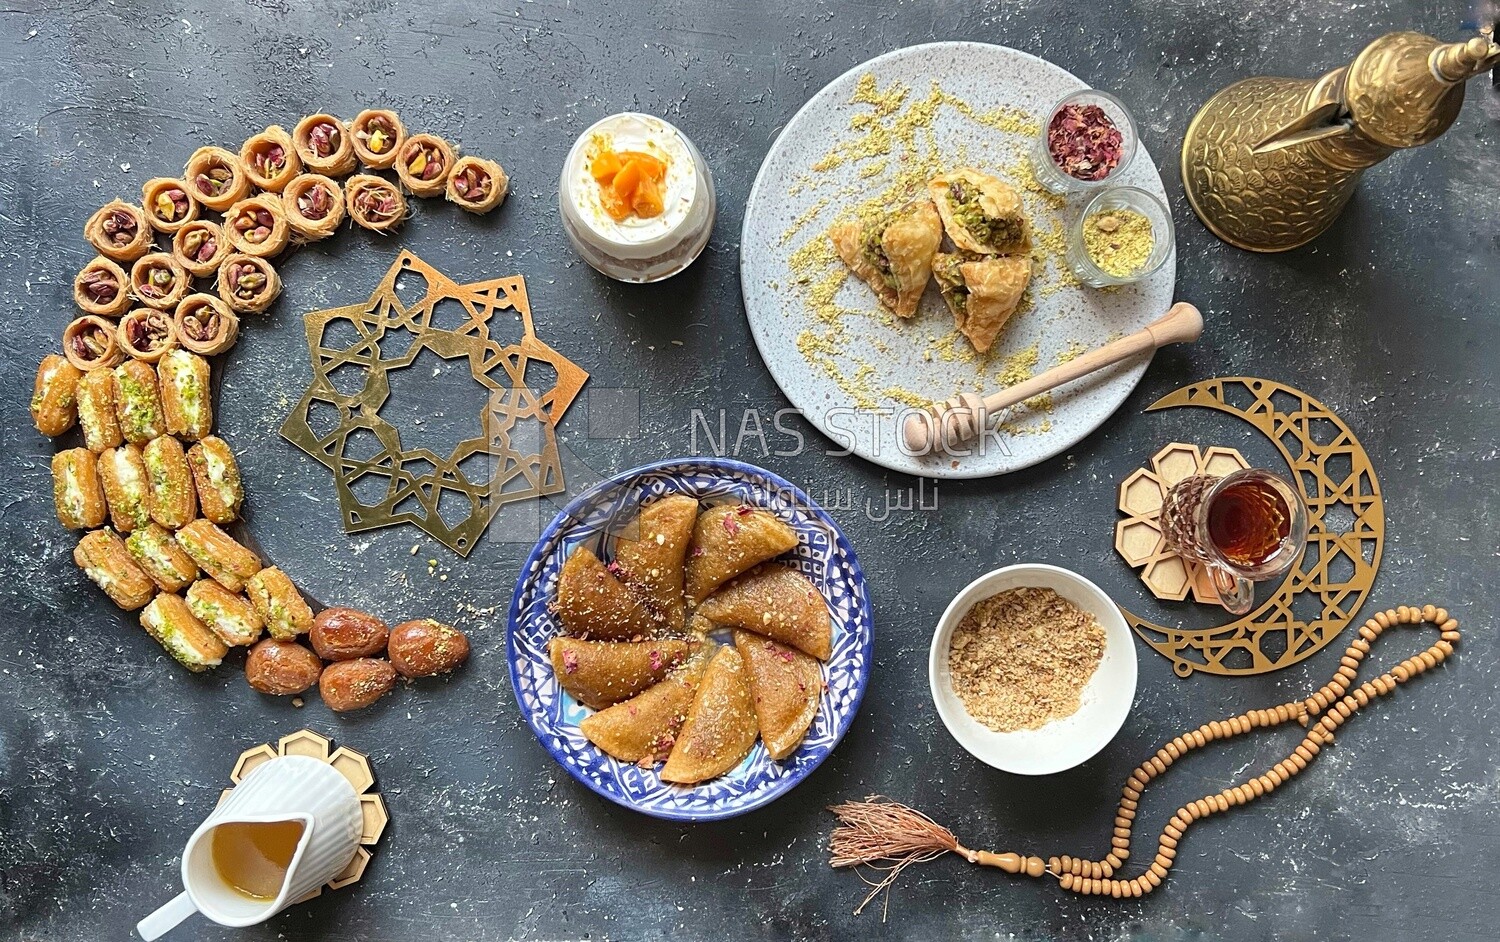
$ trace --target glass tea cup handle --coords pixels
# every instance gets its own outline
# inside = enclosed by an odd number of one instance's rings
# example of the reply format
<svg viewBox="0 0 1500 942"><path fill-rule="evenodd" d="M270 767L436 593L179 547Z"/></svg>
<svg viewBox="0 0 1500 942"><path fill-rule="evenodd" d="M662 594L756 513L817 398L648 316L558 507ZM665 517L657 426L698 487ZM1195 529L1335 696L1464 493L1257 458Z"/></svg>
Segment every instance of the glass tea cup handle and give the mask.
<svg viewBox="0 0 1500 942"><path fill-rule="evenodd" d="M1218 596L1221 605L1230 613L1236 615L1244 615L1250 611L1254 603L1254 584L1227 566L1214 560L1208 560L1203 563Z"/></svg>

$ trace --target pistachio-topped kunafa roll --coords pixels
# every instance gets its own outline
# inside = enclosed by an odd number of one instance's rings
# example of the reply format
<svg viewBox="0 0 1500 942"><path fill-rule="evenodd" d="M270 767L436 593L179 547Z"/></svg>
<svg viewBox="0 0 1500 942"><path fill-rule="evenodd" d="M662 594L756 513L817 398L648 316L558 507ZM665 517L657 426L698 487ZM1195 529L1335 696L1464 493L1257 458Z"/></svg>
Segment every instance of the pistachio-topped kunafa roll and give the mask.
<svg viewBox="0 0 1500 942"><path fill-rule="evenodd" d="M275 269L268 260L250 255L235 253L226 258L220 269L217 288L220 298L234 311L240 313L258 313L267 310L281 291L281 281Z"/></svg>
<svg viewBox="0 0 1500 942"><path fill-rule="evenodd" d="M229 646L247 646L259 638L264 628L263 620L245 597L230 591L213 579L198 579L187 591L186 600L192 613Z"/></svg>
<svg viewBox="0 0 1500 942"><path fill-rule="evenodd" d="M406 131L395 111L383 109L367 109L356 116L350 127L353 148L359 160L367 166L376 169L387 169L395 163L399 149L406 141Z"/></svg>
<svg viewBox="0 0 1500 942"><path fill-rule="evenodd" d="M187 453L203 517L216 524L226 524L238 518L244 495L239 471L235 457L225 441L209 434L193 445Z"/></svg>
<svg viewBox="0 0 1500 942"><path fill-rule="evenodd" d="M320 240L334 234L345 217L344 194L337 182L320 174L303 174L292 181L282 193L283 210L291 230L302 239L309 241Z"/></svg>
<svg viewBox="0 0 1500 942"><path fill-rule="evenodd" d="M289 577L277 567L266 567L248 580L246 586L246 594L272 637L282 641L293 640L311 629L314 617L310 607Z"/></svg>
<svg viewBox="0 0 1500 942"><path fill-rule="evenodd" d="M165 433L157 376L152 366L140 361L130 360L114 368L114 396L119 424L124 440L136 444L143 444Z"/></svg>
<svg viewBox="0 0 1500 942"><path fill-rule="evenodd" d="M437 135L423 133L410 136L401 148L394 166L401 183L413 194L420 197L431 197L440 195L444 192L456 160L456 153L450 144Z"/></svg>
<svg viewBox="0 0 1500 942"><path fill-rule="evenodd" d="M100 255L84 266L75 278L73 293L75 303L84 313L107 317L118 317L128 309L131 303L126 274L118 264Z"/></svg>
<svg viewBox="0 0 1500 942"><path fill-rule="evenodd" d="M120 319L117 329L117 339L121 348L129 357L149 363L157 362L169 351L175 348L178 342L177 331L171 315L164 311L151 308L136 308Z"/></svg>
<svg viewBox="0 0 1500 942"><path fill-rule="evenodd" d="M474 156L462 156L457 159L447 183L445 193L447 199L467 211L475 213L485 213L499 206L508 193L508 176L498 163Z"/></svg>
<svg viewBox="0 0 1500 942"><path fill-rule="evenodd" d="M116 324L97 315L85 315L70 322L64 330L62 337L63 352L67 360L75 367L84 372L113 367L125 359L125 353L118 345Z"/></svg>
<svg viewBox="0 0 1500 942"><path fill-rule="evenodd" d="M197 518L197 498L191 469L181 442L171 435L163 435L148 442L141 451L147 472L148 506L151 519L166 529L177 530Z"/></svg>
<svg viewBox="0 0 1500 942"><path fill-rule="evenodd" d="M164 355L156 365L166 433L193 442L208 435L212 429L213 417L210 390L210 369L206 360L196 354L178 348Z"/></svg>
<svg viewBox="0 0 1500 942"><path fill-rule="evenodd" d="M202 219L196 219L187 224L174 235L172 241L172 255L185 270L195 277L207 278L213 275L232 248L219 223Z"/></svg>
<svg viewBox="0 0 1500 942"><path fill-rule="evenodd" d="M73 426L77 420L77 382L85 375L59 354L51 354L44 357L38 367L30 407L33 423L39 432L50 437L61 435Z"/></svg>
<svg viewBox="0 0 1500 942"><path fill-rule="evenodd" d="M169 253L157 252L143 256L133 264L130 275L131 292L142 304L159 310L170 311L191 290L192 281L185 268Z"/></svg>
<svg viewBox="0 0 1500 942"><path fill-rule="evenodd" d="M143 185L142 194L143 200L142 205L148 222L154 230L170 235L175 233L198 216L198 203L191 197L186 183L179 179L160 177L149 180Z"/></svg>
<svg viewBox="0 0 1500 942"><path fill-rule="evenodd" d="M134 561L158 587L167 592L181 592L198 579L199 569L177 542L171 532L153 522L132 532L125 540L126 547Z"/></svg>
<svg viewBox="0 0 1500 942"><path fill-rule="evenodd" d="M117 199L106 204L93 214L85 224L84 234L90 243L103 255L117 262L132 262L150 251L152 244L152 231L145 214L139 207Z"/></svg>
<svg viewBox="0 0 1500 942"><path fill-rule="evenodd" d="M130 533L151 524L147 473L141 449L135 444L125 444L99 454L97 462L98 473L106 499L113 528L124 533Z"/></svg>
<svg viewBox="0 0 1500 942"><path fill-rule="evenodd" d="M292 136L294 148L305 170L315 174L342 176L348 175L357 167L358 159L354 149L352 136L347 125L332 115L321 113L304 117L295 126Z"/></svg>
<svg viewBox="0 0 1500 942"><path fill-rule="evenodd" d="M224 231L235 251L260 258L271 258L285 249L290 239L290 230L279 195L262 193L239 201L225 213Z"/></svg>
<svg viewBox="0 0 1500 942"><path fill-rule="evenodd" d="M261 570L262 565L256 554L230 537L210 521L201 518L188 524L176 534L177 541L198 566L232 592L244 591L246 582Z"/></svg>
<svg viewBox="0 0 1500 942"><path fill-rule="evenodd" d="M76 404L79 425L86 447L97 454L120 445L123 439L118 422L115 399L115 385L112 373L107 370L96 370L82 375L77 385Z"/></svg>
<svg viewBox="0 0 1500 942"><path fill-rule="evenodd" d="M224 148L208 146L197 149L190 157L186 165L184 176L190 187L193 197L205 208L219 212L227 210L232 204L250 194L251 182L239 157Z"/></svg>
<svg viewBox="0 0 1500 942"><path fill-rule="evenodd" d="M406 217L407 209L405 198L397 187L381 177L369 174L358 174L348 180L345 189L346 206L350 219L359 226L376 232L389 232L400 226Z"/></svg>
<svg viewBox="0 0 1500 942"><path fill-rule="evenodd" d="M75 562L93 582L106 593L117 606L125 610L134 610L146 605L156 593L157 587L133 560L124 543L116 533L107 528L85 534L76 546L73 554Z"/></svg>
<svg viewBox="0 0 1500 942"><path fill-rule="evenodd" d="M182 348L202 356L211 356L225 352L235 343L239 330L239 319L222 299L205 293L187 295L179 304L174 316L179 342Z"/></svg>
<svg viewBox="0 0 1500 942"><path fill-rule="evenodd" d="M273 125L263 131L248 138L241 147L239 157L250 183L262 190L279 194L291 179L301 172L301 162L296 152L290 135L281 126Z"/></svg>
<svg viewBox="0 0 1500 942"><path fill-rule="evenodd" d="M202 672L220 665L228 649L224 642L192 614L185 600L180 596L170 593L160 593L141 611L140 620L143 627L175 660L191 671Z"/></svg>
<svg viewBox="0 0 1500 942"><path fill-rule="evenodd" d="M55 453L51 463L57 517L66 529L92 529L102 526L107 516L107 505L93 454L85 448L75 448Z"/></svg>

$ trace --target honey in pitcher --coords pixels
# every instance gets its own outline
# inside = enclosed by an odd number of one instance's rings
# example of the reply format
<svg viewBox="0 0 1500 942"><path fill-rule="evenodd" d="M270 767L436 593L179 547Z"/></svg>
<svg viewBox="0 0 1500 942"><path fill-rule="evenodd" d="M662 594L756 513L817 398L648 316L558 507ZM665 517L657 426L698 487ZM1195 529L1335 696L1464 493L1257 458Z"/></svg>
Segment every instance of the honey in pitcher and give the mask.
<svg viewBox="0 0 1500 942"><path fill-rule="evenodd" d="M1252 570L1263 565L1280 551L1291 529L1291 513L1282 495L1271 485L1262 481L1251 479L1233 483L1214 495L1207 514L1208 535L1215 547L1230 564Z"/></svg>
<svg viewBox="0 0 1500 942"><path fill-rule="evenodd" d="M279 895L304 830L304 822L293 820L278 822L235 822L217 826L211 834L211 856L216 871L223 882L245 896L258 901L271 901Z"/></svg>

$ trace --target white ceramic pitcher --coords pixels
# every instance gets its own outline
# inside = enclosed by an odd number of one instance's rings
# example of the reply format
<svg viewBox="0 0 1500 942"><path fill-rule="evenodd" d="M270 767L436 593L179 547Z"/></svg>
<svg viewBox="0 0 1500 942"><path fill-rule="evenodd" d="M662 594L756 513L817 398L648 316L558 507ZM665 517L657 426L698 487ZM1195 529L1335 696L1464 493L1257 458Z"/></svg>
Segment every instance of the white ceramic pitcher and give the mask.
<svg viewBox="0 0 1500 942"><path fill-rule="evenodd" d="M135 928L145 942L157 939L196 911L222 926L238 928L263 922L336 876L347 867L356 852L362 827L360 803L353 787L339 772L326 763L307 756L284 756L267 761L250 773L194 832L182 852L181 876L184 892L139 922ZM209 835L217 826L234 823L295 822L302 822L303 830L280 892L274 899L262 901L248 897L226 884L213 865Z"/></svg>

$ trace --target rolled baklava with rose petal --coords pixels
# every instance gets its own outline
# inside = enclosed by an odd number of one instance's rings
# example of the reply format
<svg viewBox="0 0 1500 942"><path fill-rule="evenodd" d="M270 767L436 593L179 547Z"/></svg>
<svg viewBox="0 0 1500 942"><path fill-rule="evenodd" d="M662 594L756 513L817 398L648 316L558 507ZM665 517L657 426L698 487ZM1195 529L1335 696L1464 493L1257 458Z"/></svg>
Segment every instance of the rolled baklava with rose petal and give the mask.
<svg viewBox="0 0 1500 942"><path fill-rule="evenodd" d="M130 281L132 294L146 306L169 312L192 288L192 279L184 267L169 253L156 252L141 257L131 266Z"/></svg>
<svg viewBox="0 0 1500 942"><path fill-rule="evenodd" d="M345 188L346 205L349 216L354 223L369 230L385 233L393 230L401 225L407 214L406 201L399 189L384 178L368 174L361 174L350 177Z"/></svg>
<svg viewBox="0 0 1500 942"><path fill-rule="evenodd" d="M219 223L208 220L198 219L191 222L178 231L172 238L172 255L185 270L195 277L207 278L214 274L223 260L233 250Z"/></svg>
<svg viewBox="0 0 1500 942"><path fill-rule="evenodd" d="M156 595L157 587L133 560L124 543L116 533L108 528L85 534L76 546L73 554L75 562L111 599L121 609L134 610L146 605Z"/></svg>
<svg viewBox="0 0 1500 942"><path fill-rule="evenodd" d="M118 317L131 306L126 273L120 266L110 259L100 256L90 261L75 277L73 294L75 303L84 313L107 317Z"/></svg>
<svg viewBox="0 0 1500 942"><path fill-rule="evenodd" d="M279 195L264 193L239 201L225 213L224 231L235 251L260 258L272 258L285 249L290 240L290 229Z"/></svg>
<svg viewBox="0 0 1500 942"><path fill-rule="evenodd" d="M266 567L247 581L246 588L247 595L272 637L284 641L294 640L311 629L314 617L310 607L289 577L277 567Z"/></svg>
<svg viewBox="0 0 1500 942"><path fill-rule="evenodd" d="M263 619L244 596L230 591L213 579L198 579L187 591L186 598L190 611L228 646L248 646L259 638L264 628Z"/></svg>
<svg viewBox="0 0 1500 942"><path fill-rule="evenodd" d="M224 148L208 146L197 149L190 157L185 168L184 179L188 182L193 196L204 208L218 212L226 211L233 203L251 194L251 182L238 156Z"/></svg>
<svg viewBox="0 0 1500 942"><path fill-rule="evenodd" d="M64 527L70 529L92 529L104 525L108 509L93 453L84 448L73 448L54 454L51 464L57 517Z"/></svg>
<svg viewBox="0 0 1500 942"><path fill-rule="evenodd" d="M177 530L197 518L197 497L191 469L181 442L168 434L152 440L143 447L142 454L147 473L148 507L151 519L166 529Z"/></svg>
<svg viewBox="0 0 1500 942"><path fill-rule="evenodd" d="M120 445L124 441L118 422L115 398L115 385L112 373L107 370L96 370L82 375L77 385L76 404L79 425L86 447L97 454Z"/></svg>
<svg viewBox="0 0 1500 942"><path fill-rule="evenodd" d="M199 569L174 538L172 533L153 522L132 532L125 540L126 547L134 561L158 587L167 592L181 592L198 579Z"/></svg>
<svg viewBox="0 0 1500 942"><path fill-rule="evenodd" d="M301 162L292 143L291 137L281 126L273 125L263 131L248 138L241 147L239 157L250 183L261 190L279 194L289 181L301 172Z"/></svg>
<svg viewBox="0 0 1500 942"><path fill-rule="evenodd" d="M270 307L281 291L281 280L271 263L265 259L250 255L235 253L226 258L220 269L217 288L220 298L234 311L240 313L260 313Z"/></svg>
<svg viewBox="0 0 1500 942"><path fill-rule="evenodd" d="M225 352L235 343L239 329L239 319L220 298L204 293L187 295L179 304L174 316L179 342L182 348L202 356L211 356Z"/></svg>
<svg viewBox="0 0 1500 942"><path fill-rule="evenodd" d="M500 205L508 194L508 176L498 163L473 156L464 156L457 159L446 185L446 198L466 211L478 214L486 213Z"/></svg>
<svg viewBox="0 0 1500 942"><path fill-rule="evenodd" d="M294 147L305 170L315 174L345 176L354 171L358 163L351 134L347 125L332 115L321 113L303 117L295 127L292 136Z"/></svg>
<svg viewBox="0 0 1500 942"><path fill-rule="evenodd" d="M154 230L170 235L176 233L198 216L198 204L191 196L184 181L172 178L154 178L144 183L142 191L143 201L142 205L148 222Z"/></svg>
<svg viewBox="0 0 1500 942"><path fill-rule="evenodd" d="M44 357L38 366L30 408L34 426L44 435L53 437L63 434L77 422L77 382L85 375L59 354L51 354Z"/></svg>
<svg viewBox="0 0 1500 942"><path fill-rule="evenodd" d="M399 118L394 111L383 109L368 109L358 114L351 124L352 143L357 157L367 166L376 169L387 169L394 164L399 150L406 140L406 132Z"/></svg>
<svg viewBox="0 0 1500 942"><path fill-rule="evenodd" d="M255 553L236 541L208 520L199 518L177 532L176 539L198 566L232 592L242 592L248 580L262 569L261 561Z"/></svg>
<svg viewBox="0 0 1500 942"><path fill-rule="evenodd" d="M140 361L130 360L116 367L113 372L115 386L114 395L118 420L124 440L141 445L165 433L157 376L152 366Z"/></svg>
<svg viewBox="0 0 1500 942"><path fill-rule="evenodd" d="M93 214L86 223L84 233L89 242L103 255L117 262L131 262L151 251L153 235L145 213L135 205L116 199L105 205Z"/></svg>
<svg viewBox="0 0 1500 942"><path fill-rule="evenodd" d="M64 355L73 366L84 372L114 367L125 359L125 352L118 346L116 324L97 315L85 315L70 322L63 332L62 341Z"/></svg>
<svg viewBox="0 0 1500 942"><path fill-rule="evenodd" d="M157 371L166 433L188 441L196 441L210 434L213 421L209 365L205 359L186 350L176 349L163 356L157 365Z"/></svg>
<svg viewBox="0 0 1500 942"><path fill-rule="evenodd" d="M130 533L151 524L147 472L141 450L137 445L127 443L98 455L97 466L113 527L123 533Z"/></svg>
<svg viewBox="0 0 1500 942"><path fill-rule="evenodd" d="M216 436L208 435L188 450L188 459L199 498L200 509L203 517L216 524L227 524L238 518L244 495L239 471L235 457L226 442Z"/></svg>
<svg viewBox="0 0 1500 942"><path fill-rule="evenodd" d="M202 672L218 666L228 650L223 641L193 615L183 597L170 593L160 593L141 611L140 621L143 627L171 656L190 671Z"/></svg>
<svg viewBox="0 0 1500 942"><path fill-rule="evenodd" d="M436 135L423 133L410 136L401 148L394 166L401 183L413 194L420 197L433 197L443 194L456 161L455 150L444 139Z"/></svg>
<svg viewBox="0 0 1500 942"><path fill-rule="evenodd" d="M320 174L303 174L291 182L282 193L283 210L291 230L304 240L314 241L334 235L345 216L344 194L336 181Z"/></svg>
<svg viewBox="0 0 1500 942"><path fill-rule="evenodd" d="M176 328L171 315L165 311L148 308L137 308L126 314L120 321L117 328L117 339L122 349L130 357L148 363L155 363L177 346L178 341Z"/></svg>

